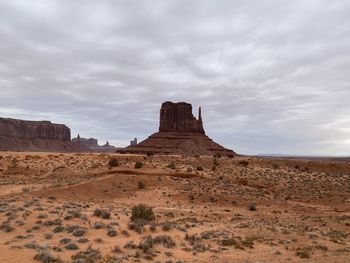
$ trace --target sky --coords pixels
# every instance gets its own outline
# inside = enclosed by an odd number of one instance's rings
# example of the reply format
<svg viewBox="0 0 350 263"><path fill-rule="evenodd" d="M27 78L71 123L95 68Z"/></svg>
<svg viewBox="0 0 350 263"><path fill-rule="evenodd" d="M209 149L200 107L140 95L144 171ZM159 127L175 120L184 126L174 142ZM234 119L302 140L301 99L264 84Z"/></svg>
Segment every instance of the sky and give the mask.
<svg viewBox="0 0 350 263"><path fill-rule="evenodd" d="M78 132L83 137L95 137L103 145L107 139L116 146L127 146L132 138L144 139L159 129L159 109L163 101L185 101L191 103L196 116L198 106L202 106L202 114L206 133L217 142L242 154L350 155L350 0L273 0L256 1L216 0L124 0L102 0L98 1L80 0L69 1L55 0L0 0L0 116L32 120L49 120L55 123L63 123L70 127L74 138Z"/></svg>

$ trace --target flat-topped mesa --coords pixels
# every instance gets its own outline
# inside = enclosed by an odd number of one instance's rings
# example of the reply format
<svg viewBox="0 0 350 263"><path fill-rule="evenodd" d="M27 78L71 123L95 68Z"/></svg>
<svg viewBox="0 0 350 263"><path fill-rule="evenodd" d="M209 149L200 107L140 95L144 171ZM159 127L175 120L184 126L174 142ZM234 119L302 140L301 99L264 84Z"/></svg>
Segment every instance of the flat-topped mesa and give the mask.
<svg viewBox="0 0 350 263"><path fill-rule="evenodd" d="M66 142L68 142L71 140L71 136L70 129L66 125L60 124L54 124L49 121L27 121L15 119L5 118L0 118L0 135L5 137L9 137L19 139L25 139L30 140L34 139L55 140Z"/></svg>
<svg viewBox="0 0 350 263"><path fill-rule="evenodd" d="M6 118L0 118L0 150L13 151L41 151L64 152L72 152L85 150L84 148L80 148L71 142L71 133L69 128L63 124L55 124L48 121L30 121Z"/></svg>
<svg viewBox="0 0 350 263"><path fill-rule="evenodd" d="M183 102L175 103L167 101L162 104L160 111L160 121L159 132L183 132L198 133L205 134L205 133L201 116L201 108L199 108L198 120L193 116L192 111L192 105L188 103Z"/></svg>

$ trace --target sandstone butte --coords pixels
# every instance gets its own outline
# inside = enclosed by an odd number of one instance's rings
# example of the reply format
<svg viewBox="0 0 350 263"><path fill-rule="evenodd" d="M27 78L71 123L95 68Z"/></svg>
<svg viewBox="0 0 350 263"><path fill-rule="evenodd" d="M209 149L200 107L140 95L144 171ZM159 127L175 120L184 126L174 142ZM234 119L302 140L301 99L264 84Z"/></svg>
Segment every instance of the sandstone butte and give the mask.
<svg viewBox="0 0 350 263"><path fill-rule="evenodd" d="M201 108L199 108L198 119L193 116L191 104L184 102L175 103L167 101L162 104L160 111L160 116L159 131L150 136L145 140L136 145L127 147L116 152L123 153L130 153L145 154L149 153L156 154L170 154L193 155L212 155L217 154L233 156L237 154L233 151L225 148L212 140L205 133L201 113Z"/></svg>

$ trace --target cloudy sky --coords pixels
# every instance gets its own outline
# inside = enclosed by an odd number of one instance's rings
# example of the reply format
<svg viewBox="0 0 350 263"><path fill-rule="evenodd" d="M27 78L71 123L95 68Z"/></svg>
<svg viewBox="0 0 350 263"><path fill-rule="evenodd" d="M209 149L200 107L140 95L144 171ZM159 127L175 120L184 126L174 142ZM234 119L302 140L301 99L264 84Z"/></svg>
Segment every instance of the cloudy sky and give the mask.
<svg viewBox="0 0 350 263"><path fill-rule="evenodd" d="M103 143L106 139L118 146L126 146L132 137L143 139L158 129L159 107L164 100L192 102L196 112L198 106L202 105L204 123L207 134L216 141L242 154L274 153L316 155L350 155L350 1L346 0L285 0L265 1L203 0L150 0L126 1L106 0L97 1L79 0L70 1L54 0L0 0L0 116L36 120L50 120L54 122L68 124L74 136L79 132L82 137L96 137Z"/></svg>

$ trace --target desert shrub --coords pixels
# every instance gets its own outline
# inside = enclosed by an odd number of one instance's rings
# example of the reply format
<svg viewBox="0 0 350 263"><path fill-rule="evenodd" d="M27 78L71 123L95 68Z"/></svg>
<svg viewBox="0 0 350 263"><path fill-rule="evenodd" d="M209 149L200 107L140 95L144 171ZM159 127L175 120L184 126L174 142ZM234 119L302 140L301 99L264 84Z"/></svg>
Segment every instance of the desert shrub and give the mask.
<svg viewBox="0 0 350 263"><path fill-rule="evenodd" d="M72 242L72 239L68 238L63 238L58 242L61 244L67 244Z"/></svg>
<svg viewBox="0 0 350 263"><path fill-rule="evenodd" d="M0 230L1 230L7 233L12 232L14 229L10 224L9 222L5 222L0 225Z"/></svg>
<svg viewBox="0 0 350 263"><path fill-rule="evenodd" d="M99 250L93 249L90 247L83 251L80 251L76 254L72 255L72 257L73 263L91 263L96 262L100 260L102 256Z"/></svg>
<svg viewBox="0 0 350 263"><path fill-rule="evenodd" d="M53 234L51 233L46 233L45 235L44 233L44 238L48 240L49 240L53 238Z"/></svg>
<svg viewBox="0 0 350 263"><path fill-rule="evenodd" d="M139 169L143 167L143 163L139 161L137 161L134 166L135 169Z"/></svg>
<svg viewBox="0 0 350 263"><path fill-rule="evenodd" d="M121 248L117 245L115 245L112 250L112 252L117 253L122 253L122 252Z"/></svg>
<svg viewBox="0 0 350 263"><path fill-rule="evenodd" d="M35 260L40 261L44 263L58 263L62 262L59 258L54 256L46 249L40 249L36 255L34 257Z"/></svg>
<svg viewBox="0 0 350 263"><path fill-rule="evenodd" d="M24 193L29 192L34 189L33 188L33 187L26 186L22 188L22 192L26 192Z"/></svg>
<svg viewBox="0 0 350 263"><path fill-rule="evenodd" d="M221 243L222 246L235 246L239 245L239 243L236 239L232 238L228 238L221 241Z"/></svg>
<svg viewBox="0 0 350 263"><path fill-rule="evenodd" d="M107 230L107 234L109 237L113 237L117 236L117 231L113 228L108 228Z"/></svg>
<svg viewBox="0 0 350 263"><path fill-rule="evenodd" d="M122 230L121 232L124 236L129 237L129 234L127 230Z"/></svg>
<svg viewBox="0 0 350 263"><path fill-rule="evenodd" d="M132 210L131 221L142 220L148 221L152 221L155 220L155 216L153 210L153 208L144 204L138 204L140 205L133 206L131 210Z"/></svg>
<svg viewBox="0 0 350 263"><path fill-rule="evenodd" d="M90 242L89 241L89 239L85 238L80 238L76 241L79 243L83 243L82 244Z"/></svg>
<svg viewBox="0 0 350 263"><path fill-rule="evenodd" d="M144 223L138 220L139 221L131 222L127 225L129 226L127 227L131 230L137 231L136 232L141 234L142 233L144 232Z"/></svg>
<svg viewBox="0 0 350 263"><path fill-rule="evenodd" d="M202 166L197 166L196 169L198 171L203 171L204 170Z"/></svg>
<svg viewBox="0 0 350 263"><path fill-rule="evenodd" d="M106 226L103 222L97 221L96 221L93 226L95 229L101 229L106 227Z"/></svg>
<svg viewBox="0 0 350 263"><path fill-rule="evenodd" d="M119 166L119 163L117 159L115 158L111 158L108 162L108 166L111 167L115 167Z"/></svg>
<svg viewBox="0 0 350 263"><path fill-rule="evenodd" d="M303 259L310 258L310 249L308 248L298 248L295 253L296 255L297 256L298 256Z"/></svg>
<svg viewBox="0 0 350 263"><path fill-rule="evenodd" d="M74 230L79 229L82 227L79 225L73 224L75 225L67 225L66 228L65 228L68 233L72 233Z"/></svg>
<svg viewBox="0 0 350 263"><path fill-rule="evenodd" d="M102 217L104 219L109 219L111 214L111 213L107 211L102 209L96 208L94 211L94 216L98 217Z"/></svg>
<svg viewBox="0 0 350 263"><path fill-rule="evenodd" d="M171 248L175 246L176 244L170 236L166 235L159 235L153 238L153 240L154 243L162 244L163 246L167 248Z"/></svg>
<svg viewBox="0 0 350 263"><path fill-rule="evenodd" d="M176 165L172 162L168 164L167 167L171 169L176 169Z"/></svg>
<svg viewBox="0 0 350 263"><path fill-rule="evenodd" d="M155 232L156 230L156 224L152 223L152 225L151 223L149 228L151 232Z"/></svg>
<svg viewBox="0 0 350 263"><path fill-rule="evenodd" d="M219 161L216 157L215 159L214 157L213 162L214 167L219 165Z"/></svg>
<svg viewBox="0 0 350 263"><path fill-rule="evenodd" d="M57 226L52 230L53 233L57 233L61 232L65 230L65 227L61 225Z"/></svg>
<svg viewBox="0 0 350 263"><path fill-rule="evenodd" d="M26 243L24 246L25 248L32 249L39 249L40 246L39 245L36 241L31 241L33 242Z"/></svg>
<svg viewBox="0 0 350 263"><path fill-rule="evenodd" d="M79 249L78 245L73 242L71 243L69 243L65 245L65 248L68 250L78 250Z"/></svg>
<svg viewBox="0 0 350 263"><path fill-rule="evenodd" d="M186 172L188 173L190 173L194 170L190 167L187 167Z"/></svg>
<svg viewBox="0 0 350 263"><path fill-rule="evenodd" d="M145 154L149 157L154 155L153 152L148 152Z"/></svg>
<svg viewBox="0 0 350 263"><path fill-rule="evenodd" d="M80 218L81 214L81 211L78 209L71 209L66 212L74 218Z"/></svg>
<svg viewBox="0 0 350 263"><path fill-rule="evenodd" d="M149 253L147 254L153 253L153 238L149 235L145 237L140 243L138 247L140 249L145 253Z"/></svg>
<svg viewBox="0 0 350 263"><path fill-rule="evenodd" d="M129 249L136 249L137 247L137 245L133 243L133 240L131 240L127 242L124 246L124 248Z"/></svg>
<svg viewBox="0 0 350 263"><path fill-rule="evenodd" d="M139 181L138 184L138 189L144 189L145 187L145 183L144 183L141 181Z"/></svg>
<svg viewBox="0 0 350 263"><path fill-rule="evenodd" d="M238 162L239 166L246 167L250 164L249 163L247 160L242 160Z"/></svg>
<svg viewBox="0 0 350 263"><path fill-rule="evenodd" d="M252 211L256 211L257 210L256 205L257 204L250 204L249 206L249 210Z"/></svg>
<svg viewBox="0 0 350 263"><path fill-rule="evenodd" d="M232 238L227 238L221 241L221 245L224 246L233 246L237 249L241 249L244 250L246 246L248 248L253 248L254 244L254 238L247 238L244 240L243 240L239 237L230 237Z"/></svg>
<svg viewBox="0 0 350 263"><path fill-rule="evenodd" d="M103 239L98 237L99 238L95 238L94 241L97 243L103 243L104 242Z"/></svg>
<svg viewBox="0 0 350 263"><path fill-rule="evenodd" d="M221 158L221 153L217 153L212 156L215 158Z"/></svg>
<svg viewBox="0 0 350 263"><path fill-rule="evenodd" d="M162 224L162 229L163 231L167 231L171 230L172 226L172 223L168 221L167 221L163 223Z"/></svg>
<svg viewBox="0 0 350 263"><path fill-rule="evenodd" d="M81 228L77 229L76 229L72 232L73 236L79 237L83 236L86 232L87 231Z"/></svg>

